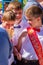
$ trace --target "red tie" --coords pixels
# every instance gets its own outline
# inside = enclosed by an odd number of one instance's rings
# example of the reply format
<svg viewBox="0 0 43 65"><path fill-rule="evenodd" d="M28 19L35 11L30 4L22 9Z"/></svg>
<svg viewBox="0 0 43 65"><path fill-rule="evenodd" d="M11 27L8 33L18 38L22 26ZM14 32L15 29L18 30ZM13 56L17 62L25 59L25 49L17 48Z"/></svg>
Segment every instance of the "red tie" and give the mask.
<svg viewBox="0 0 43 65"><path fill-rule="evenodd" d="M35 31L40 32L40 29L33 28Z"/></svg>

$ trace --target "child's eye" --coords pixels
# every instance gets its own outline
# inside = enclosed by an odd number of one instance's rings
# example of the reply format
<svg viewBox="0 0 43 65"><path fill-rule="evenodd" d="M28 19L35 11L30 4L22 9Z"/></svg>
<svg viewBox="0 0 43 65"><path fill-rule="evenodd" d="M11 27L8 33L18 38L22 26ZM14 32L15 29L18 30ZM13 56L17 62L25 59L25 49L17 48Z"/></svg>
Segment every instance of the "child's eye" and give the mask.
<svg viewBox="0 0 43 65"><path fill-rule="evenodd" d="M29 21L32 21L32 19L29 19Z"/></svg>
<svg viewBox="0 0 43 65"><path fill-rule="evenodd" d="M14 14L17 15L17 13Z"/></svg>
<svg viewBox="0 0 43 65"><path fill-rule="evenodd" d="M19 13L15 13L15 15L19 14L23 14L20 12Z"/></svg>
<svg viewBox="0 0 43 65"><path fill-rule="evenodd" d="M20 14L22 14L22 12L17 13Z"/></svg>

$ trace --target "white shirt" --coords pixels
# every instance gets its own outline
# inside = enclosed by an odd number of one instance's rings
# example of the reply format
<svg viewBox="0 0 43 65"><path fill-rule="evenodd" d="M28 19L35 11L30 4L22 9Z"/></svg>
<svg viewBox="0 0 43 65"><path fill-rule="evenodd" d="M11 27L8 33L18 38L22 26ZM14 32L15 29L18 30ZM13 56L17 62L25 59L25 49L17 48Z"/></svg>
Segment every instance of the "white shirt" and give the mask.
<svg viewBox="0 0 43 65"><path fill-rule="evenodd" d="M23 38L22 42L22 46L20 52L22 54L22 58L24 58L28 60L38 60L38 58L33 47L29 38L28 35L27 36ZM42 46L43 49L43 27L41 27L40 32L36 32L38 36L40 42ZM23 32L28 30L25 30L27 29L23 30Z"/></svg>
<svg viewBox="0 0 43 65"><path fill-rule="evenodd" d="M26 21L22 20L19 25L22 27L20 28L14 28L14 36L12 38L13 42L13 46L17 45L19 36L22 34L23 29L27 28L29 25Z"/></svg>

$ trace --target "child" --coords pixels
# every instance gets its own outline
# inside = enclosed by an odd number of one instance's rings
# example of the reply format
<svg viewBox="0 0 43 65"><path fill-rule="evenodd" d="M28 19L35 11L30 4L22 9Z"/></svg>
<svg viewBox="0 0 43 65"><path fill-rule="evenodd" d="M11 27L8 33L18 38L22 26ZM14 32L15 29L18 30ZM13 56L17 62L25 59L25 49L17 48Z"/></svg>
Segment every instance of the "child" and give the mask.
<svg viewBox="0 0 43 65"><path fill-rule="evenodd" d="M15 22L15 15L13 11L6 11L8 12L4 12L2 19L3 23L3 26L7 29L11 39L13 31L13 26ZM13 20L14 20L14 21L13 22ZM10 22L9 23L9 21L10 21Z"/></svg>
<svg viewBox="0 0 43 65"><path fill-rule="evenodd" d="M42 10L40 9L40 7L34 5L32 6L25 11L26 18L28 20L27 22L30 24L30 28L29 27L26 29L24 29L20 37L19 37L19 39L18 39L18 45L17 45L17 48L19 52L18 52L17 58L18 58L18 60L22 61L19 64L21 64L21 65L39 65L40 64L40 65L43 65L43 61L42 60L43 60L43 56L40 55L40 57L39 54L42 54L43 55L42 53L42 50L41 50L41 53L40 52L39 49L43 49L43 27L42 27ZM38 42L36 43L36 38L37 38ZM42 59L40 62L39 57ZM38 46L39 45L40 48L37 49ZM31 33L33 32L33 34L31 35ZM34 34L36 37L34 37ZM37 43L40 43L37 45ZM36 36L35 34L37 34ZM37 52L38 50L39 52ZM35 34L34 33L35 32ZM39 42L39 41L41 41ZM29 29L29 30L28 29ZM31 30L30 29L31 29ZM30 30L30 31L29 30ZM37 37L38 37L38 38ZM34 43L35 42L35 43ZM33 43L34 43L34 44ZM35 47L34 47L35 46ZM36 53L37 52L37 53ZM39 53L39 54L38 53ZM42 63L42 64L41 64Z"/></svg>
<svg viewBox="0 0 43 65"><path fill-rule="evenodd" d="M11 37L12 33L12 29L15 22L15 15L13 11L6 11L8 12L4 12L2 18L2 22L1 26L7 30L7 33L8 31L10 33L9 36ZM11 65L14 60L13 54L12 52L12 55L10 51L11 57L9 59L9 65ZM10 29L11 32L10 32L9 31L8 29ZM6 65L8 64L3 64ZM6 41L6 43L7 43L7 42ZM5 61L5 60L4 59L4 61ZM10 38L10 39L11 39L11 38Z"/></svg>
<svg viewBox="0 0 43 65"><path fill-rule="evenodd" d="M16 23L19 24L21 20L22 16L22 6L20 2L10 2L10 3L6 9L6 11L13 10L16 16L16 21L17 19Z"/></svg>

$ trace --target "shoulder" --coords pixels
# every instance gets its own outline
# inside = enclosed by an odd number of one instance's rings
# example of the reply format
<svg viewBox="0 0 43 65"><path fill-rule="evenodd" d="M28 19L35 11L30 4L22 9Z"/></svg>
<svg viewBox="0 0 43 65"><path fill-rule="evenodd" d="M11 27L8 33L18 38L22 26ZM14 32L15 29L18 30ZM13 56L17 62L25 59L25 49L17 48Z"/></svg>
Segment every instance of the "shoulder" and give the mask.
<svg viewBox="0 0 43 65"><path fill-rule="evenodd" d="M27 32L27 29L25 29L21 32L24 33L22 32Z"/></svg>
<svg viewBox="0 0 43 65"><path fill-rule="evenodd" d="M6 32L6 30L5 29L0 27L0 32Z"/></svg>
<svg viewBox="0 0 43 65"><path fill-rule="evenodd" d="M43 24L41 28L40 26L40 30L43 31Z"/></svg>
<svg viewBox="0 0 43 65"><path fill-rule="evenodd" d="M27 36L27 29L24 29L22 32L21 37L23 37Z"/></svg>
<svg viewBox="0 0 43 65"><path fill-rule="evenodd" d="M4 28L0 28L0 36L1 36L5 37L9 35L8 34L6 30Z"/></svg>

